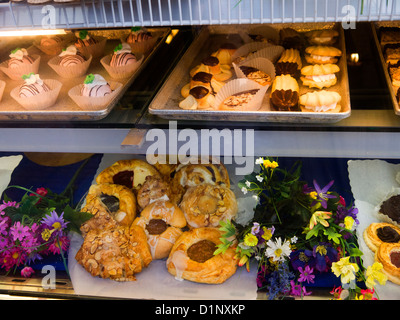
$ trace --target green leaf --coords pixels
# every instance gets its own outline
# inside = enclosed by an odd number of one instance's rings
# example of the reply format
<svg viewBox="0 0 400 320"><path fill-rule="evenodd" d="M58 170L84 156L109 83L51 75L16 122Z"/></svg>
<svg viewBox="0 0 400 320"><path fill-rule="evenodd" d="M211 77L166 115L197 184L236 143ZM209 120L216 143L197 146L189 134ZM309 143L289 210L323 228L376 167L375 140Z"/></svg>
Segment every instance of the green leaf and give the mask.
<svg viewBox="0 0 400 320"><path fill-rule="evenodd" d="M349 251L349 255L353 257L361 257L363 254L363 252L357 248L351 248L347 251Z"/></svg>
<svg viewBox="0 0 400 320"><path fill-rule="evenodd" d="M328 238L328 240L331 240L338 244L340 243L339 237L340 239L341 235L342 234L337 233L334 229L329 227L330 228L325 229L324 232L324 236L325 234Z"/></svg>
<svg viewBox="0 0 400 320"><path fill-rule="evenodd" d="M67 226L67 229L71 231L76 231L74 232L80 233L80 226L85 222L92 218L93 216L91 213L87 212L83 212L75 210L68 205L64 208L64 219L70 222Z"/></svg>

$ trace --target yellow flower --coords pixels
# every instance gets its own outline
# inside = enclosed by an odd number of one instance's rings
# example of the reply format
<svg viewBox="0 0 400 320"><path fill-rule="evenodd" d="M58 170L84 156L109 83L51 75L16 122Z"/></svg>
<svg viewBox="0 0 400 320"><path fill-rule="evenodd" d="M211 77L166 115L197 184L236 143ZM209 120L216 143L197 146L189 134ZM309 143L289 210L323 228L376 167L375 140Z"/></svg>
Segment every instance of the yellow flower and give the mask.
<svg viewBox="0 0 400 320"><path fill-rule="evenodd" d="M349 230L352 230L354 223L354 219L350 216L346 216L344 219L345 228Z"/></svg>
<svg viewBox="0 0 400 320"><path fill-rule="evenodd" d="M309 195L311 198L315 200L316 198L317 200L318 193L315 191L313 191L309 193Z"/></svg>
<svg viewBox="0 0 400 320"><path fill-rule="evenodd" d="M350 257L343 257L337 262L333 262L331 268L336 277L341 277L341 282L344 283L348 283L353 280L355 280L355 273L359 271L359 267L356 263L352 263L349 261Z"/></svg>
<svg viewBox="0 0 400 320"><path fill-rule="evenodd" d="M372 266L368 266L366 272L366 278L367 276L366 282L366 286L371 289L375 286L375 280L377 280L381 285L385 284L387 280L387 276L382 272L383 267L381 263L377 262L375 262Z"/></svg>
<svg viewBox="0 0 400 320"><path fill-rule="evenodd" d="M245 245L250 246L248 247L256 246L258 242L258 238L254 235L250 233L249 233L245 235L244 240Z"/></svg>
<svg viewBox="0 0 400 320"><path fill-rule="evenodd" d="M326 220L326 219L330 219L332 214L331 212L317 211L315 212L314 212L310 220L309 227L310 230L314 228L313 227L319 223L325 227L328 227L329 225L329 224Z"/></svg>
<svg viewBox="0 0 400 320"><path fill-rule="evenodd" d="M264 235L263 233L262 238L266 240L267 241L271 239L273 234L271 229L269 229L265 227L263 227Z"/></svg>
<svg viewBox="0 0 400 320"><path fill-rule="evenodd" d="M272 162L269 160L265 160L264 159L263 164L265 168L269 168L274 169L279 166L277 162L276 161L272 161Z"/></svg>

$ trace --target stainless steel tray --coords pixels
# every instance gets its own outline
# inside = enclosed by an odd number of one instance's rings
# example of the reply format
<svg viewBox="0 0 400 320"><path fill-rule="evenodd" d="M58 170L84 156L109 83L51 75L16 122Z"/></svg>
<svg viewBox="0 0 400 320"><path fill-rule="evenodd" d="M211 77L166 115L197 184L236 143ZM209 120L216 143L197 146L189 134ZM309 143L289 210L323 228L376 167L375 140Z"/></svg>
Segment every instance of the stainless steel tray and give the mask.
<svg viewBox="0 0 400 320"><path fill-rule="evenodd" d="M271 26L278 30L285 27L290 27L300 32L318 29L329 28L335 28L339 31L340 35L338 44L343 53L341 58L338 63L341 70L338 76L338 81L336 85L327 89L340 93L342 97L342 111L338 113L292 112L272 111L269 103L270 89L266 93L261 109L257 111L225 111L203 110L184 110L179 108L178 104L183 99L180 93L181 88L189 81L189 70L200 62L203 57L217 50L222 43L230 41L234 42L241 41L239 32L256 27L257 25L223 26L210 26L204 27L172 72L151 103L149 107L149 113L156 115L165 119L176 120L196 120L274 122L311 123L334 123L350 116L351 112L347 68L345 43L343 30L338 23L327 24L315 23L309 23L305 24L272 24ZM308 91L314 91L303 86L299 80L300 95Z"/></svg>
<svg viewBox="0 0 400 320"><path fill-rule="evenodd" d="M400 27L400 22L393 21L389 23L381 22L372 22L372 30L373 36L378 52L384 74L387 84L393 105L394 111L396 115L400 115L400 107L398 102L396 98L396 93L390 77L386 62L383 53L382 47L380 43L380 40L378 36L378 31L380 27Z"/></svg>
<svg viewBox="0 0 400 320"><path fill-rule="evenodd" d="M6 85L0 105L0 120L24 121L28 120L33 121L90 121L99 120L107 116L133 82L140 74L150 59L157 50L162 42L164 42L171 28L157 28L153 29L149 28L148 31L155 32L160 36L155 46L149 54L144 59L142 63L134 74L130 78L114 80L110 77L100 62L100 58L93 59L87 73L97 73L103 76L107 80L117 81L123 84L122 90L107 106L99 110L82 110L68 95L69 89L81 83L83 83L85 76L72 79L61 79L49 66L47 62L54 56L46 55L34 46L30 47L28 51L33 54L41 54L41 59L39 73L42 79L57 79L63 83L59 96L54 106L44 110L27 110L17 103L10 95L11 90L22 83L22 81L11 80L2 72L0 72L0 79L6 82ZM115 47L121 42L116 36L108 40L105 48L105 55L111 53Z"/></svg>

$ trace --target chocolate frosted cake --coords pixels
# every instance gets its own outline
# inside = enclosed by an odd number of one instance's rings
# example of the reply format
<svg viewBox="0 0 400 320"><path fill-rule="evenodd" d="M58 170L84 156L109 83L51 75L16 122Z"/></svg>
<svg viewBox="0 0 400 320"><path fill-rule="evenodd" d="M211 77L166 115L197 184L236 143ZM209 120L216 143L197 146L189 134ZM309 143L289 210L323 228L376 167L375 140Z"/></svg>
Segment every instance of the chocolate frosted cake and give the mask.
<svg viewBox="0 0 400 320"><path fill-rule="evenodd" d="M381 214L387 217L395 223L399 224L400 222L400 195L394 195L396 196L392 196L383 202L380 207L379 212Z"/></svg>

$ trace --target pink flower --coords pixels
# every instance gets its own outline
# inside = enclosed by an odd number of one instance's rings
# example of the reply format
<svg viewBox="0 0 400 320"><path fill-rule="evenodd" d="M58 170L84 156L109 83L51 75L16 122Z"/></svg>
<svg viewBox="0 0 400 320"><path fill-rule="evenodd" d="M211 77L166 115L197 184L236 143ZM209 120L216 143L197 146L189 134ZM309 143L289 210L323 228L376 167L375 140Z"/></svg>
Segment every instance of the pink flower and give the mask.
<svg viewBox="0 0 400 320"><path fill-rule="evenodd" d="M61 250L65 253L68 248L69 244L69 240L67 236L60 236L62 237L57 237L49 247L49 251L54 254L59 254L61 253L60 248L61 245Z"/></svg>
<svg viewBox="0 0 400 320"><path fill-rule="evenodd" d="M12 236L14 241L18 240L22 241L25 236L29 235L29 227L27 226L22 225L18 220L10 229L10 232Z"/></svg>
<svg viewBox="0 0 400 320"><path fill-rule="evenodd" d="M19 206L19 205L15 200L14 202L10 201L6 202L3 200L3 204L0 205L0 215L4 215L5 214L4 209L7 207L14 207L18 208Z"/></svg>
<svg viewBox="0 0 400 320"><path fill-rule="evenodd" d="M295 280L291 280L290 282L291 286L290 295L297 296L305 296L310 295L313 293L311 292L307 292L305 287L300 284L296 285L294 281Z"/></svg>
<svg viewBox="0 0 400 320"><path fill-rule="evenodd" d="M4 267L6 271L10 270L13 266L18 266L24 263L26 258L26 254L18 247L14 247L7 251L5 251L1 262L3 269Z"/></svg>
<svg viewBox="0 0 400 320"><path fill-rule="evenodd" d="M24 267L21 271L21 275L26 278L28 278L32 276L33 273L34 275L34 271L31 267L28 266Z"/></svg>
<svg viewBox="0 0 400 320"><path fill-rule="evenodd" d="M307 283L314 283L314 281L315 275L311 274L313 273L313 268L311 268L307 265L306 267L305 265L304 271L302 267L299 267L298 269L300 273L300 276L298 280L299 282L303 282L307 281Z"/></svg>

